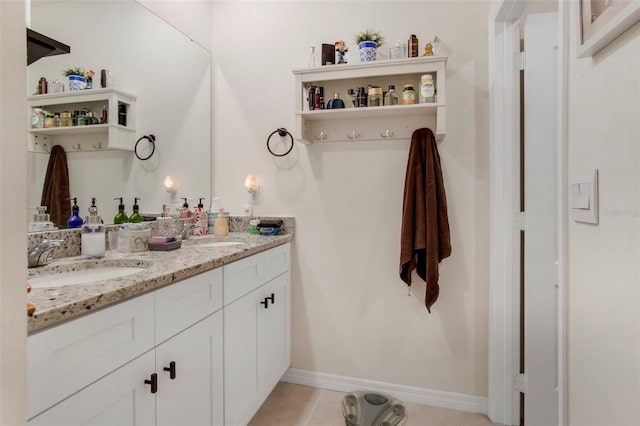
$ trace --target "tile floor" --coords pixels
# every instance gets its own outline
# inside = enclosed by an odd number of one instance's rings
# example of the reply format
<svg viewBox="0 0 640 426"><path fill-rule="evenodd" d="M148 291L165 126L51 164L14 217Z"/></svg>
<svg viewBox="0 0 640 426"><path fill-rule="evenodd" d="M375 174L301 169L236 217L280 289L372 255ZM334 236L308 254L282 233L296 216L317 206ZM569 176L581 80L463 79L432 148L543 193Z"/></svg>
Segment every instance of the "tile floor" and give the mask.
<svg viewBox="0 0 640 426"><path fill-rule="evenodd" d="M249 424L249 426L344 426L345 422L341 412L341 402L345 393L288 383L280 381ZM420 404L406 403L408 415L407 426L491 426L492 424L486 416L481 414L463 412Z"/></svg>

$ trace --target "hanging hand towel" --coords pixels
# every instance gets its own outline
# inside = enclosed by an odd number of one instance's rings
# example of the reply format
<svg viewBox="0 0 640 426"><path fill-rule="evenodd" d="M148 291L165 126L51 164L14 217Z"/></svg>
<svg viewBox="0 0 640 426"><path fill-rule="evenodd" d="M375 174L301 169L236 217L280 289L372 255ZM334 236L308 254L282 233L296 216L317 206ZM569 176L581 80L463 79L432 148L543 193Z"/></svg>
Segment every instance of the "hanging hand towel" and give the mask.
<svg viewBox="0 0 640 426"><path fill-rule="evenodd" d="M423 128L413 131L405 179L401 234L400 278L410 286L412 271L417 268L417 273L426 283L425 305L428 311L438 298L439 292L438 280L439 276L438 265L440 261L451 255L450 233L448 221L446 198L439 156L434 135L430 129Z"/></svg>
<svg viewBox="0 0 640 426"><path fill-rule="evenodd" d="M50 220L59 228L66 228L67 220L71 216L69 176L66 154L63 148L59 145L54 145L51 152L44 181L43 190L41 200L41 205L47 207L47 213L50 214Z"/></svg>

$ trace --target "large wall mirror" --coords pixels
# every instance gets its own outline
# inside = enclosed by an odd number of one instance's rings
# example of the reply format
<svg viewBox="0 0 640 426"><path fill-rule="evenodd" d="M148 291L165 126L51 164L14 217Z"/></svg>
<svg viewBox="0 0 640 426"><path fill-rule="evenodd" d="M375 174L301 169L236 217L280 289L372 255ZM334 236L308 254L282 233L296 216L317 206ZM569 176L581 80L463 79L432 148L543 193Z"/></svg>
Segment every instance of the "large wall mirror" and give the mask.
<svg viewBox="0 0 640 426"><path fill-rule="evenodd" d="M77 197L81 215L85 217L92 197L96 198L100 213L105 223L112 223L120 203L113 198L123 197L128 215L132 213L133 197L139 197L140 213L159 213L171 197L163 184L165 176L171 176L178 187L177 197L209 198L211 193L211 54L134 0L107 1L31 0L30 29L70 45L72 53L42 58L27 67L28 96L32 95L40 78L44 77L50 82L57 80L67 83L62 73L65 68L82 67L96 71L93 87L100 87L100 69L110 69L114 87L136 96L135 140L148 133L156 136L156 151L149 160L141 161L131 151L111 150L77 150L65 148L68 163L71 197ZM30 150L28 157L28 208L39 206L49 155L45 150Z"/></svg>

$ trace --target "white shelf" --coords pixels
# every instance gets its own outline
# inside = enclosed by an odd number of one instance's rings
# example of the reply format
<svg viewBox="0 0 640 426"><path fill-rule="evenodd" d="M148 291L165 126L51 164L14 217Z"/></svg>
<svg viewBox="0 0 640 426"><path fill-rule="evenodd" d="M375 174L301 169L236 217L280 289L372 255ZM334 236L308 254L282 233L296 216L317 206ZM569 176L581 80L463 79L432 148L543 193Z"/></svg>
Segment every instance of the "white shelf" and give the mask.
<svg viewBox="0 0 640 426"><path fill-rule="evenodd" d="M135 108L136 96L127 93L115 88L105 88L28 96L28 113L30 118L33 108L42 108L52 112L56 112L80 110L86 107L94 109L94 113L99 117L103 106L107 107L107 115L110 122L118 122L118 106L125 103L127 111L127 126L116 124L105 124L49 128L28 128L29 136L29 151L48 153L55 144L61 145L67 151L124 150L133 152L135 139Z"/></svg>
<svg viewBox="0 0 640 426"><path fill-rule="evenodd" d="M409 139L416 128L427 127L432 129L438 141L442 141L446 135L446 87L445 70L447 58L440 56L433 56L393 60L384 60L365 63L331 65L293 70L296 80L295 94L296 120L295 140L305 143L336 141ZM430 72L436 81L438 102L410 105L352 108L333 110L308 110L307 91L310 86L324 86L325 99L330 99L333 92L346 93L347 88L363 87L371 83L385 88L389 84L394 84L400 97L403 83L412 83L418 92L420 76Z"/></svg>

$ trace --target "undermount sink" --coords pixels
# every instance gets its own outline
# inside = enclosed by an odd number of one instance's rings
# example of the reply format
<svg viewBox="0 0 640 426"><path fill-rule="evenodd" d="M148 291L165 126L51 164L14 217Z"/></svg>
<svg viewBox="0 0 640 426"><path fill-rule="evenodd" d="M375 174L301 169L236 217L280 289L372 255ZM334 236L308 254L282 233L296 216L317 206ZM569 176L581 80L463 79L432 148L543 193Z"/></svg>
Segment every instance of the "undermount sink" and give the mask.
<svg viewBox="0 0 640 426"><path fill-rule="evenodd" d="M150 264L150 262L134 260L121 259L119 260L102 260L82 261L74 263L49 267L40 271L34 275L29 276L28 280L33 288L48 288L91 283L101 281L119 278L138 273L144 271Z"/></svg>
<svg viewBox="0 0 640 426"><path fill-rule="evenodd" d="M244 244L243 242L230 241L226 241L224 242L217 242L207 243L197 244L197 247L225 247Z"/></svg>

